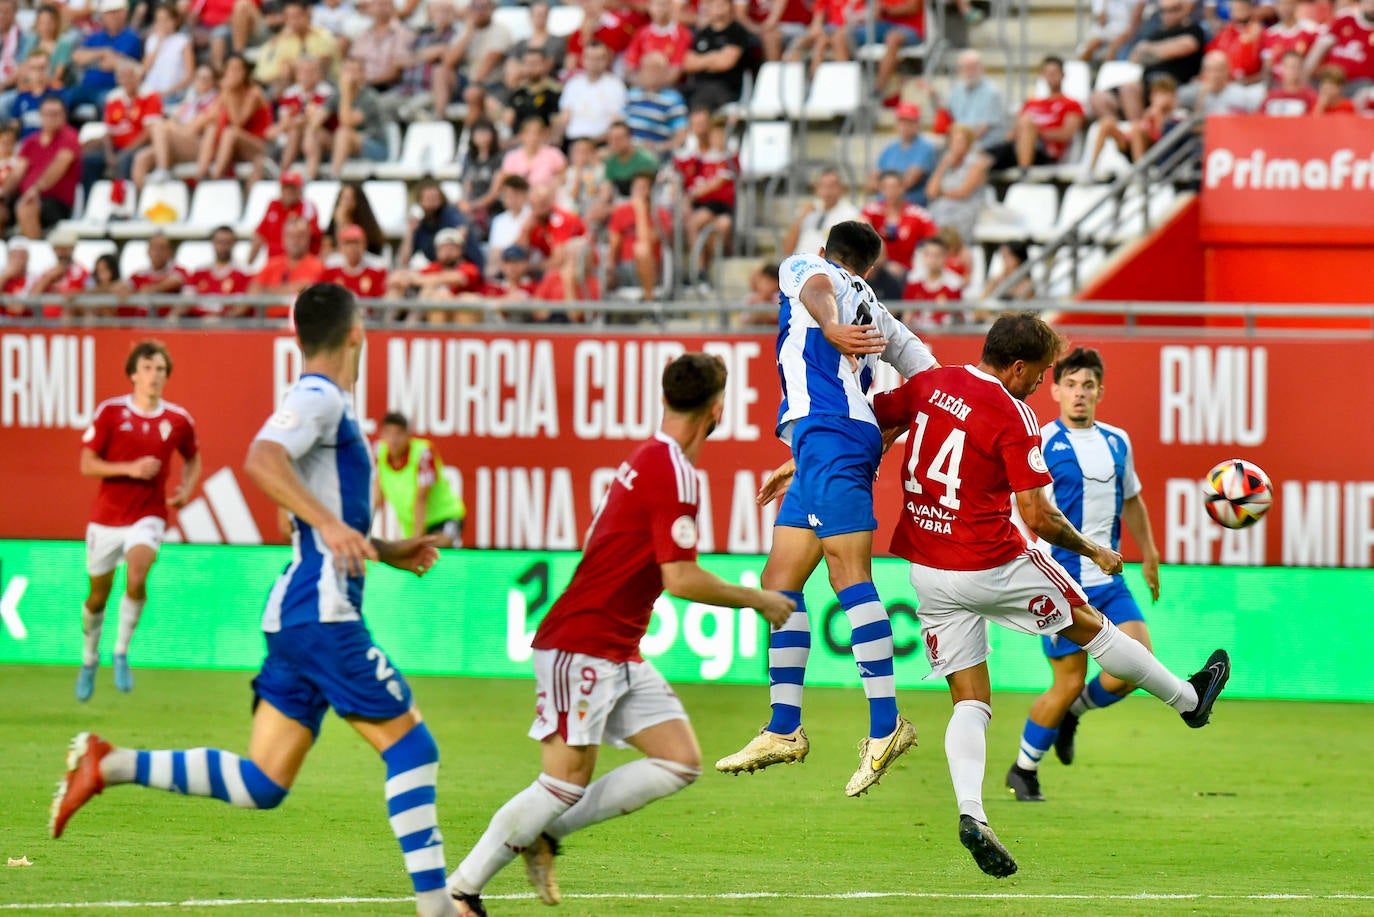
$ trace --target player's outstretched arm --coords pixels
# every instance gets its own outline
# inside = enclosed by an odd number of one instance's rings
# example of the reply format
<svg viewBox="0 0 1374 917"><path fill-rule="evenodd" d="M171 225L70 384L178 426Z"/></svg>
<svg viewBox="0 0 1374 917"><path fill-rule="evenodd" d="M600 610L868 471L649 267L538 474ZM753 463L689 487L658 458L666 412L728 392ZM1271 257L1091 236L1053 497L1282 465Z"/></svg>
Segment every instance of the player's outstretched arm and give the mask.
<svg viewBox="0 0 1374 917"><path fill-rule="evenodd" d="M1108 575L1120 574L1123 565L1121 556L1118 552L1096 543L1082 535L1051 501L1045 492L1045 488L1036 488L1032 490L1018 491L1015 495L1017 508L1028 528L1043 540L1091 559Z"/></svg>
<svg viewBox="0 0 1374 917"><path fill-rule="evenodd" d="M758 589L731 584L701 567L694 561L675 561L660 565L666 591L678 598L723 607L753 607L775 628L781 626L795 609L795 602L780 592Z"/></svg>
<svg viewBox="0 0 1374 917"><path fill-rule="evenodd" d="M149 480L156 477L161 468L161 461L154 456L147 456L128 462L111 462L100 457L93 449L87 447L82 449L80 463L80 472L83 476L96 478L127 477L143 480Z"/></svg>
<svg viewBox="0 0 1374 917"><path fill-rule="evenodd" d="M859 355L879 354L884 351L888 343L882 332L872 326L843 324L839 320L838 304L833 284L828 276L818 273L809 278L804 284L799 298L819 327L825 338L842 354L852 357ZM851 359L852 368L857 368L857 363Z"/></svg>
<svg viewBox="0 0 1374 917"><path fill-rule="evenodd" d="M1148 513L1141 495L1137 494L1123 502L1122 520L1142 552L1142 573L1152 596L1152 601L1157 602L1160 596L1159 568L1160 564L1159 552L1155 543Z"/></svg>
<svg viewBox="0 0 1374 917"><path fill-rule="evenodd" d="M414 573L419 577L431 569L439 560L438 547L443 540L442 535L424 535L395 541L387 541L376 537L370 540L379 561L395 568Z"/></svg>
<svg viewBox="0 0 1374 917"><path fill-rule="evenodd" d="M289 453L280 443L259 439L252 442L243 469L246 475L274 502L319 532L321 538L351 575L361 575L365 568L365 560L377 560L377 551L363 535L346 524L331 512L309 491L296 472Z"/></svg>

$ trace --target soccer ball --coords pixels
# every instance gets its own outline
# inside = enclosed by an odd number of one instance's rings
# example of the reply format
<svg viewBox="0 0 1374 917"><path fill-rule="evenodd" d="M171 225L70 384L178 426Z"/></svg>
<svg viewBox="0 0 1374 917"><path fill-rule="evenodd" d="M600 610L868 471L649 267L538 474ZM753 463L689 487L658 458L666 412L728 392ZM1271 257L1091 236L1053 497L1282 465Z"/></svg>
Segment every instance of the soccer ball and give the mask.
<svg viewBox="0 0 1374 917"><path fill-rule="evenodd" d="M1213 466L1202 483L1202 493L1206 512L1218 524L1229 529L1243 529L1256 523L1269 511L1273 501L1272 485L1266 473L1255 464L1242 459L1229 459Z"/></svg>

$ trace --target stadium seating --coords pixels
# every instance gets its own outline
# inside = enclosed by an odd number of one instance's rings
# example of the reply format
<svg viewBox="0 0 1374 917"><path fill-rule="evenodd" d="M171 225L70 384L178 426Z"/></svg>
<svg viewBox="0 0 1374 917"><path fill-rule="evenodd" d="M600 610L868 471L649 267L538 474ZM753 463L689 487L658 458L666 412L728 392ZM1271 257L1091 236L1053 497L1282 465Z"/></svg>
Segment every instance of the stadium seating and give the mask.
<svg viewBox="0 0 1374 917"><path fill-rule="evenodd" d="M200 182L195 188L190 201L189 212L184 221L165 227L166 234L172 239L204 239L215 227L236 222L243 209L242 186L236 181L226 180Z"/></svg>
<svg viewBox="0 0 1374 917"><path fill-rule="evenodd" d="M128 220L111 221L106 230L112 238L119 239L147 238L164 228L185 220L189 212L189 194L186 184L179 180L173 179L165 182L147 183L139 195L133 218Z"/></svg>
<svg viewBox="0 0 1374 917"><path fill-rule="evenodd" d="M83 239L77 243L73 250L73 260L88 271L93 271L96 260L101 256L107 254L118 254L118 245L111 239Z"/></svg>
<svg viewBox="0 0 1374 917"><path fill-rule="evenodd" d="M414 122L405 132L398 161L378 164L371 169L373 178L410 181L415 181L429 174L436 165L453 161L456 150L456 137L453 125L446 121Z"/></svg>
<svg viewBox="0 0 1374 917"><path fill-rule="evenodd" d="M237 222L236 231L241 238L250 238L265 214L271 202L280 198L280 183L276 181L258 181L251 186L241 216Z"/></svg>
<svg viewBox="0 0 1374 917"><path fill-rule="evenodd" d="M127 279L133 273L146 269L150 262L147 254L148 244L145 238L126 240L120 251L120 276Z"/></svg>
<svg viewBox="0 0 1374 917"><path fill-rule="evenodd" d="M326 228L329 224L342 186L340 181L332 180L315 180L305 184L303 190L303 197L314 206L318 215L322 228Z"/></svg>
<svg viewBox="0 0 1374 917"><path fill-rule="evenodd" d="M73 222L78 233L84 237L98 238L106 236L106 228L110 220L113 209L112 197L113 183L107 179L95 182L86 198L80 218Z"/></svg>
<svg viewBox="0 0 1374 917"><path fill-rule="evenodd" d="M1009 186L1001 206L984 210L984 216L975 228L977 242L989 244L1045 238L1053 228L1059 208L1058 191L1052 184L1018 182Z"/></svg>
<svg viewBox="0 0 1374 917"><path fill-rule="evenodd" d="M371 180L363 183L363 190L383 235L390 239L398 239L405 235L407 224L408 194L406 184L398 180Z"/></svg>
<svg viewBox="0 0 1374 917"><path fill-rule="evenodd" d="M827 120L850 117L858 113L867 101L864 97L862 65L855 61L837 62L828 60L819 67L815 78L811 82L802 113L809 120Z"/></svg>
<svg viewBox="0 0 1374 917"><path fill-rule="evenodd" d="M1143 69L1140 64L1129 61L1107 61L1102 64L1098 72L1094 87L1095 91L1110 91L1128 83L1140 82L1143 74Z"/></svg>
<svg viewBox="0 0 1374 917"><path fill-rule="evenodd" d="M758 71L747 107L748 116L752 120L774 120L784 117L795 118L801 114L806 98L804 63L797 61L765 62Z"/></svg>

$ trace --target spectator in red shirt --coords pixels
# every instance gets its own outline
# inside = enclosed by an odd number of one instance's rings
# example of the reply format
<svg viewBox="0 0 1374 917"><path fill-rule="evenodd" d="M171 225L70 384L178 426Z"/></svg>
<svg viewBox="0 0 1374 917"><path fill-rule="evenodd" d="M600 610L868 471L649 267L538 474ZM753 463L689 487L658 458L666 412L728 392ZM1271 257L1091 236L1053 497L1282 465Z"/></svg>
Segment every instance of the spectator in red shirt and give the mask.
<svg viewBox="0 0 1374 917"><path fill-rule="evenodd" d="M415 293L422 302L452 302L465 292L479 292L482 285L481 271L477 265L465 260L466 229L447 228L439 231L435 238L436 259L418 272L409 270L394 272L387 284L392 299ZM435 325L444 325L454 321L459 324L472 324L481 320L481 314L470 310L429 309L424 315L426 322ZM420 316L417 311L412 317Z"/></svg>
<svg viewBox="0 0 1374 917"><path fill-rule="evenodd" d="M1261 40L1261 57L1263 66L1267 74L1276 73L1283 55L1289 51L1295 51L1304 59L1314 45L1319 33L1319 28L1316 23L1298 18L1298 0L1277 0L1272 7L1279 20L1266 29Z"/></svg>
<svg viewBox="0 0 1374 917"><path fill-rule="evenodd" d="M765 61L781 61L786 42L798 39L805 35L812 16L814 3L809 0L754 0L747 4L747 14L738 18L739 23L760 43Z"/></svg>
<svg viewBox="0 0 1374 917"><path fill-rule="evenodd" d="M267 135L274 119L271 105L260 87L252 81L248 63L239 55L231 55L227 60L220 84L220 92L215 104L217 128L205 132L198 161L197 180L225 177L236 162L252 162L255 167L250 182L259 178L267 147Z"/></svg>
<svg viewBox="0 0 1374 917"><path fill-rule="evenodd" d="M198 269L191 273L184 291L193 293L200 297L243 295L248 292L252 279L246 268L233 261L233 251L237 236L229 226L220 226L212 232L211 241L214 252L214 261L209 265ZM194 305L190 306L185 314L196 317L221 315L225 310L224 304L197 299Z"/></svg>
<svg viewBox="0 0 1374 917"><path fill-rule="evenodd" d="M1333 65L1321 69L1318 73L1317 101L1310 112L1315 115L1346 114L1356 114L1352 100L1343 96L1347 82L1345 70Z"/></svg>
<svg viewBox="0 0 1374 917"><path fill-rule="evenodd" d="M267 140L282 142L282 152L279 163L283 171L291 168L303 151L305 134L309 131L325 134L317 139L318 144L328 146L328 134L337 124L327 119L318 125L309 124L307 112L312 107L323 107L336 92L335 87L324 78L322 64L319 58L306 55L297 59L294 66L296 79L283 93L277 105L277 121L268 129Z"/></svg>
<svg viewBox="0 0 1374 917"><path fill-rule="evenodd" d="M322 280L343 286L360 299L381 298L387 289L387 267L382 258L367 253L367 233L360 225L353 223L343 226L338 232L339 251L325 259L326 269Z"/></svg>
<svg viewBox="0 0 1374 917"><path fill-rule="evenodd" d="M550 288L558 285L562 290L562 299L571 300L597 298L586 274L592 254L586 225L580 217L555 205L555 192L548 188L534 188L530 195L530 215L522 229L517 243L542 256L538 265L543 272L543 284Z"/></svg>
<svg viewBox="0 0 1374 917"><path fill-rule="evenodd" d="M1308 83L1304 77L1303 57L1297 50L1285 51L1276 68L1279 83L1267 93L1261 112L1270 116L1302 116L1311 112L1317 101L1317 92Z"/></svg>
<svg viewBox="0 0 1374 917"><path fill-rule="evenodd" d="M880 269L871 276L871 283L875 291L882 300L895 300L901 297L907 275L912 269L917 246L924 240L935 235L939 229L925 209L908 201L905 196L902 175L895 171L886 171L879 178L879 198L866 205L861 213L882 238L884 254Z"/></svg>
<svg viewBox="0 0 1374 917"><path fill-rule="evenodd" d="M116 68L117 87L104 97L104 121L107 127L107 134L94 154L87 154L84 166L92 183L111 169L118 178L127 179L131 177L134 158L151 142L152 126L163 118L163 101L157 92L140 92L140 66L132 61L123 61Z"/></svg>
<svg viewBox="0 0 1374 917"><path fill-rule="evenodd" d="M924 0L880 0L873 26L873 43L884 45L884 53L877 67L874 84L880 93L886 94L900 62L900 52L904 47L918 46L923 42L924 20ZM848 17L849 44L855 49L868 43L868 24L863 14ZM886 96L885 105L896 106L900 92Z"/></svg>
<svg viewBox="0 0 1374 917"><path fill-rule="evenodd" d="M720 250L728 252L736 201L736 181L739 164L727 150L724 120L714 120L710 112L697 109L689 117L689 148L695 138L696 150L690 154L676 158L675 163L681 175L689 209L686 221L687 249L693 251L698 237L711 225L720 238ZM704 246L701 264L690 267L699 271L698 282L705 284L716 246L712 244Z"/></svg>
<svg viewBox="0 0 1374 917"><path fill-rule="evenodd" d="M647 17L627 5L612 4L606 0L583 0L584 15L580 28L568 37L564 68L570 74L583 68L582 55L586 49L597 43L604 44L609 50L613 59L626 51L636 33L647 22Z"/></svg>
<svg viewBox="0 0 1374 917"><path fill-rule="evenodd" d="M1261 50L1264 37L1264 27L1255 14L1254 6L1251 0L1229 0L1229 22L1217 33L1206 47L1207 51L1220 50L1226 54L1230 63L1230 77L1232 81L1248 84L1259 81L1262 76Z"/></svg>
<svg viewBox="0 0 1374 917"><path fill-rule="evenodd" d="M0 308L4 309L2 314L14 317L26 317L32 314L31 309L27 306L20 305L11 298L25 295L30 282L28 274L28 255L27 240L18 237L10 241L7 262L0 270Z"/></svg>
<svg viewBox="0 0 1374 917"><path fill-rule="evenodd" d="M282 234L284 250L282 254L270 258L251 284L249 292L279 295L292 298L307 286L319 281L324 272L324 264L310 250L312 235L311 222L299 215L287 220ZM289 306L268 307L267 317L286 317L289 313ZM244 307L243 314L252 307Z"/></svg>
<svg viewBox="0 0 1374 917"><path fill-rule="evenodd" d="M998 170L1059 163L1084 124L1084 111L1079 103L1063 94L1064 64L1061 58L1049 55L1042 63L1040 74L1048 87L1048 94L1042 98L1026 100L1006 142L991 146L987 152L992 158L992 169Z"/></svg>
<svg viewBox="0 0 1374 917"><path fill-rule="evenodd" d="M937 237L932 237L923 241L919 254L918 265L911 275L902 296L905 301L945 304L962 301L963 278L947 267L948 250L942 240ZM955 320L958 314L947 310L926 308L907 312L902 319L911 328L938 326L949 324Z"/></svg>
<svg viewBox="0 0 1374 917"><path fill-rule="evenodd" d="M539 280L532 272L530 252L526 247L511 244L493 258L495 269L494 273L499 273L501 281L487 281L483 283L480 293L464 294L460 298L475 296L491 299L504 299L527 300L533 297Z"/></svg>
<svg viewBox="0 0 1374 917"><path fill-rule="evenodd" d="M310 252L318 252L321 242L320 217L313 203L303 198L303 178L298 172L291 171L283 173L280 180L281 198L270 203L255 231L253 242L248 258L250 263L256 260L260 250L265 247L269 258L281 255L285 249L283 235L285 225L291 218L301 217L308 223L310 238Z"/></svg>
<svg viewBox="0 0 1374 917"><path fill-rule="evenodd" d="M73 255L78 236L73 229L53 230L48 239L56 260L52 267L34 279L29 289L29 295L62 294L68 298L81 293L86 289L89 274L87 270L74 260ZM60 303L49 303L42 306L42 315L46 318L61 318L68 307Z"/></svg>
<svg viewBox="0 0 1374 917"><path fill-rule="evenodd" d="M648 0L647 7L650 22L636 32L625 51L624 62L628 73L638 72L645 54L660 53L667 59L669 66L667 85L675 84L681 79L683 63L692 44L692 33L674 19L673 0Z"/></svg>
<svg viewBox="0 0 1374 917"><path fill-rule="evenodd" d="M1310 52L1307 63L1309 71L1324 63L1341 69L1345 77L1347 94L1362 89L1374 79L1374 0L1359 0L1358 6L1345 6L1323 29Z"/></svg>
<svg viewBox="0 0 1374 917"><path fill-rule="evenodd" d="M201 65L196 70L192 86L170 116L150 124L150 146L135 158L132 170L133 181L140 189L146 179L161 181L171 178L171 169L174 164L196 160L206 135L217 121L218 112L215 106L219 91L215 72L207 65Z"/></svg>
<svg viewBox="0 0 1374 917"><path fill-rule="evenodd" d="M210 45L211 65L217 70L222 70L228 51L239 54L244 52L262 20L259 0L190 0L185 5L186 23L198 46Z"/></svg>
<svg viewBox="0 0 1374 917"><path fill-rule="evenodd" d="M0 187L0 198L9 204L22 234L29 238L41 238L44 230L71 216L81 169L79 140L76 132L66 121L66 104L56 96L44 100L40 108L41 128L21 143L15 168Z"/></svg>
<svg viewBox="0 0 1374 917"><path fill-rule="evenodd" d="M661 261L663 238L671 238L671 215L666 208L654 208L652 194L655 178L654 173L641 173L632 177L629 198L612 208L607 227L609 252L615 260L615 268L609 278L611 288L639 287L641 301L651 301L655 298Z"/></svg>
<svg viewBox="0 0 1374 917"><path fill-rule="evenodd" d="M184 270L173 264L174 249L169 239L161 233L157 233L148 240L148 249L149 267L134 272L129 275L129 285L133 292L152 295L157 294L171 294L180 292L186 284L187 276ZM140 307L135 314L145 315L149 313L148 308Z"/></svg>

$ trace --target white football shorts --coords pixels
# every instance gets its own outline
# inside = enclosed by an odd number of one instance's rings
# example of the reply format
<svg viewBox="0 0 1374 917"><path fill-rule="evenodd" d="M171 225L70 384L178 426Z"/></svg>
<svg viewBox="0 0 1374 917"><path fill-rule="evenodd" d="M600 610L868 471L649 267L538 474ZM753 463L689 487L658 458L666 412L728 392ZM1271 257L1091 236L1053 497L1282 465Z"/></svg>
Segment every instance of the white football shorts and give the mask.
<svg viewBox="0 0 1374 917"><path fill-rule="evenodd" d="M159 549L166 529L166 520L148 515L127 526L107 526L95 523L88 523L86 538L88 574L92 576L101 576L114 571L132 548L141 544L150 548L156 553Z"/></svg>
<svg viewBox="0 0 1374 917"><path fill-rule="evenodd" d="M536 718L527 735L540 742L557 732L569 746L595 746L607 741L624 748L626 739L658 723L688 718L680 700L661 674L648 662L619 663L590 655L553 650L535 650L533 658L536 681Z"/></svg>
<svg viewBox="0 0 1374 917"><path fill-rule="evenodd" d="M1072 624L1072 608L1090 604L1084 592L1063 567L1046 552L1030 546L1022 554L1001 566L977 571L943 570L912 563L910 578L918 598L918 610L927 657L933 676L945 676L983 663L989 655L988 622L1036 636L1055 634Z"/></svg>

